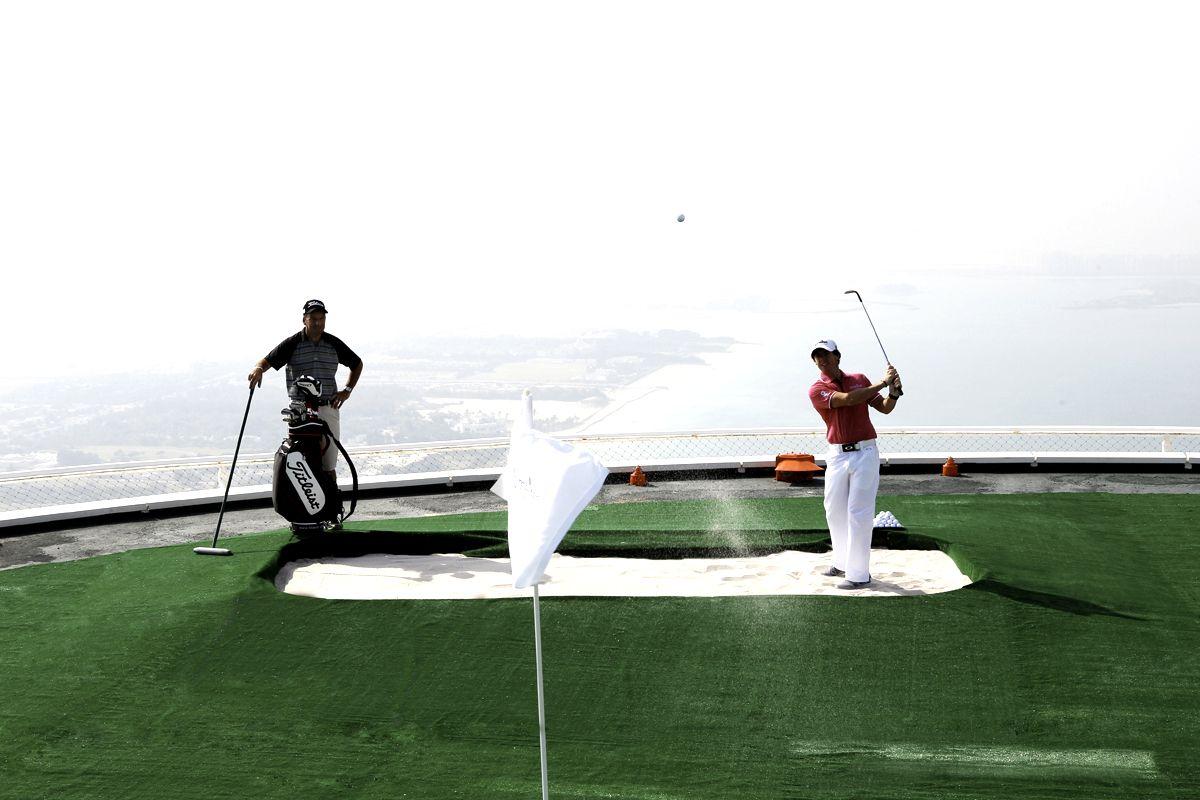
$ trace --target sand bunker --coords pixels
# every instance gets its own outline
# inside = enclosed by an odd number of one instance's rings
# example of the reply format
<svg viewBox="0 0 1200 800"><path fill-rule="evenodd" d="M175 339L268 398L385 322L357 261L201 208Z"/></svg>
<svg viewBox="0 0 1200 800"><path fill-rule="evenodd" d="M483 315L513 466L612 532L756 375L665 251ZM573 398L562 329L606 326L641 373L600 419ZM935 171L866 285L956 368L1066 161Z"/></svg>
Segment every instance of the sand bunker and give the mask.
<svg viewBox="0 0 1200 800"><path fill-rule="evenodd" d="M539 592L545 596L658 596L837 595L849 597L919 595L955 590L971 583L948 556L937 550L874 550L871 557L873 582L864 589L849 591L836 589L839 579L820 574L830 564L829 555L787 551L761 557L670 560L553 556ZM419 556L383 555L294 561L282 567L275 580L280 591L296 595L334 599L474 599L530 597L531 589L513 589L508 559L468 557L457 553Z"/></svg>

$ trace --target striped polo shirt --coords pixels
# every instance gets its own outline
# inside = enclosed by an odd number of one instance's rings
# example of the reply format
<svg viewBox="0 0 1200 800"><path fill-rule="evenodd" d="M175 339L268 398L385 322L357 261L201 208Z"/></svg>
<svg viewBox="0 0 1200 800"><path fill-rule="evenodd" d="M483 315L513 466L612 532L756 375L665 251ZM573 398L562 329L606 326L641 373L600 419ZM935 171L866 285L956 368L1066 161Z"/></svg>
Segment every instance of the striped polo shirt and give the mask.
<svg viewBox="0 0 1200 800"><path fill-rule="evenodd" d="M294 399L303 399L294 388L295 379L303 375L309 375L320 380L322 387L321 402L328 403L337 392L336 381L336 371L340 363L354 370L362 361L341 339L325 331L315 344L301 331L280 342L266 357L267 362L276 370L286 366L286 377L289 395Z"/></svg>

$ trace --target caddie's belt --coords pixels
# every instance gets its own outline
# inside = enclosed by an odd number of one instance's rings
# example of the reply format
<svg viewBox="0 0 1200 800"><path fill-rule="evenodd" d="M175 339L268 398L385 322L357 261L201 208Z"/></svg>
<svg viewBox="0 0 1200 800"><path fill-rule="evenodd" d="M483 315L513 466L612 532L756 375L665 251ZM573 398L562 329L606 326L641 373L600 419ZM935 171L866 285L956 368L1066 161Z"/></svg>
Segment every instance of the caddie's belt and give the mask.
<svg viewBox="0 0 1200 800"><path fill-rule="evenodd" d="M853 443L844 443L840 444L842 452L855 452L860 450L860 442L855 442Z"/></svg>

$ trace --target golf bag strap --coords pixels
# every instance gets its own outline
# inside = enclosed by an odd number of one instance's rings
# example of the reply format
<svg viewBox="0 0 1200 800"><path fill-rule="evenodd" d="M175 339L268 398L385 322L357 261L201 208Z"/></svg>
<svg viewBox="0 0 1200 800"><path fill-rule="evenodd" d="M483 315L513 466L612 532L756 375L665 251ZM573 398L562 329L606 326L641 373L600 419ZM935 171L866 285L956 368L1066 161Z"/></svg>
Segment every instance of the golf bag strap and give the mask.
<svg viewBox="0 0 1200 800"><path fill-rule="evenodd" d="M352 479L352 487L351 506L350 511L341 518L343 522L353 514L356 508L358 488L359 484L356 469L346 450L337 438L327 431L327 436L336 446L344 458L351 471Z"/></svg>

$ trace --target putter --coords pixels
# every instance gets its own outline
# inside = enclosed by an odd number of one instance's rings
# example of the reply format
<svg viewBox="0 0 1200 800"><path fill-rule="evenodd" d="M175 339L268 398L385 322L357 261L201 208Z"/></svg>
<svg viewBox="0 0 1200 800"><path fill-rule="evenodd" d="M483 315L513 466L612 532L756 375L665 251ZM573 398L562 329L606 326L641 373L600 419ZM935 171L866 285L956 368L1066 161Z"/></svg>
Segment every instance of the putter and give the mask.
<svg viewBox="0 0 1200 800"><path fill-rule="evenodd" d="M866 315L885 358L885 362L890 366L892 365L883 346L878 334L862 299L860 294L855 290L847 290L843 294L855 294ZM895 390L896 396L903 396L903 390Z"/></svg>
<svg viewBox="0 0 1200 800"><path fill-rule="evenodd" d="M226 503L232 482L237 459L254 392L256 387L251 383L249 391L249 396L230 469L229 476L221 505L213 541L210 547L199 546L192 549L195 554L228 556L233 555L229 549L216 546L218 539Z"/></svg>

